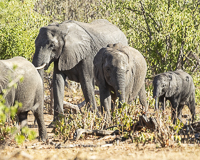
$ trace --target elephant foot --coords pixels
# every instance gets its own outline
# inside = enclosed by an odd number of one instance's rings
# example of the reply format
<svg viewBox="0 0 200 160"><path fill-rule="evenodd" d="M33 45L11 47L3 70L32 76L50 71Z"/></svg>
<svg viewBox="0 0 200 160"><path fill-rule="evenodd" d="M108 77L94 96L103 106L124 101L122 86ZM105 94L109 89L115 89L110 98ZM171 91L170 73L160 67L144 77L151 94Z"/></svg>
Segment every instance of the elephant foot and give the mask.
<svg viewBox="0 0 200 160"><path fill-rule="evenodd" d="M39 137L39 141L41 141L46 143L50 142L49 141L47 134L43 136L41 136Z"/></svg>

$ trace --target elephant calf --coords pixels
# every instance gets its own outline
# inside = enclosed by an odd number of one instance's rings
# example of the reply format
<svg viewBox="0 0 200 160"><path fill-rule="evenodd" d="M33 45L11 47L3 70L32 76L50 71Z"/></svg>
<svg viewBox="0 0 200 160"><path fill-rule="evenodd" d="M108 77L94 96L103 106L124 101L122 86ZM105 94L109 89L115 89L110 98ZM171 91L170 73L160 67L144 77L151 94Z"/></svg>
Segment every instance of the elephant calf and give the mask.
<svg viewBox="0 0 200 160"><path fill-rule="evenodd" d="M147 111L148 107L146 99L145 84L145 78L147 70L147 65L145 60L141 53L137 50L131 47L122 45L123 44L119 43L115 44L109 44L106 48L102 48L97 54L94 59L94 69L96 81L100 91L100 97L101 109L104 109L101 107L105 107L105 110L109 116L110 114L109 110L112 108L113 111L113 107L111 104L111 97L114 103L118 96L120 102L126 102L129 103L133 101L138 94L141 104L145 107L145 111ZM120 103L118 107L122 107Z"/></svg>
<svg viewBox="0 0 200 160"><path fill-rule="evenodd" d="M0 95L4 89L8 89L4 96L6 102L6 106L10 107L14 105L15 101L21 102L23 107L19 107L17 113L19 121L20 127L23 127L26 123L27 125L27 115L28 111L32 111L33 112L38 124L39 136L40 137L42 141L46 141L47 137L46 127L44 122L43 111L43 83L41 78L37 70L33 65L33 64L22 57L13 57L15 58L4 60L0 60ZM14 87L8 88L9 82L11 80L17 83L17 87ZM23 81L19 83L20 76L23 76ZM12 68L16 65L16 69Z"/></svg>
<svg viewBox="0 0 200 160"><path fill-rule="evenodd" d="M159 102L161 102L163 106L163 110L164 108L165 98L171 102L172 108L172 117L173 123L175 123L177 118L178 113L178 117L181 121L182 111L184 104L188 106L192 115L192 120L194 120L195 112L195 88L192 77L188 74L182 70L178 70L173 72L171 71L164 73L159 74L154 77L153 84L154 88L153 91L153 97L154 97L156 101L155 108L157 111L158 107L158 99L159 97Z"/></svg>

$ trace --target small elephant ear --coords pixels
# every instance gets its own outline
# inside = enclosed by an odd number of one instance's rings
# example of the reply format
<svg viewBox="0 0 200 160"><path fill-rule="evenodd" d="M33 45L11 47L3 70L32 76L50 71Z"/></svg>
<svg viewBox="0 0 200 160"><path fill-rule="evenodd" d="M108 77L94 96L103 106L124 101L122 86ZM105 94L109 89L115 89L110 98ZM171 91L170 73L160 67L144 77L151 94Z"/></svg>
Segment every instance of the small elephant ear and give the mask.
<svg viewBox="0 0 200 160"><path fill-rule="evenodd" d="M166 92L166 97L171 97L176 93L177 89L177 82L176 77L173 73L169 73L167 76L167 80L169 81L169 87L167 91Z"/></svg>
<svg viewBox="0 0 200 160"><path fill-rule="evenodd" d="M61 71L69 70L73 68L76 65L83 59L88 55L90 55L91 50L92 49L87 47L91 45L90 38L90 37L81 27L74 23L70 23L69 28L68 26L67 32L63 33L64 44L63 49L58 62L58 69Z"/></svg>
<svg viewBox="0 0 200 160"><path fill-rule="evenodd" d="M7 86L8 88L9 79L9 77L10 75L12 78L13 79L15 78L13 77L12 76L13 74L12 75L12 70L5 65L5 64L0 61L1 74L0 79L0 93L1 95L4 88L5 90Z"/></svg>
<svg viewBox="0 0 200 160"><path fill-rule="evenodd" d="M103 61L105 54L106 48L102 48L96 55L94 58L94 62L93 60L94 66L94 74L98 84L100 82L103 83L105 81L103 73Z"/></svg>

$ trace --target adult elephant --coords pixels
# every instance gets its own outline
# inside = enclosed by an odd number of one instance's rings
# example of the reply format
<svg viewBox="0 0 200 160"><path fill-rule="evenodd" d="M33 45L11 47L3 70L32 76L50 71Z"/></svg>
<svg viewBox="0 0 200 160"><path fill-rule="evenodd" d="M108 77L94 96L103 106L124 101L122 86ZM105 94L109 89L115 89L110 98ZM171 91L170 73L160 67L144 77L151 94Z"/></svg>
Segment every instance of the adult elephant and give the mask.
<svg viewBox="0 0 200 160"><path fill-rule="evenodd" d="M58 119L59 113L63 113L64 84L65 78L67 77L71 80L78 82L80 82L85 99L87 104L91 105L94 110L97 110L94 93L94 84L93 61L94 57L99 50L103 47L110 43L116 43L120 42L125 45L127 45L127 40L123 32L118 28L106 20L100 19L101 20L96 20L91 23L85 23L74 21L65 21L59 24L52 24L46 27L42 27L35 41L35 53L33 59L33 64L37 67L46 64L46 70L53 61L54 63L53 83L54 105L54 121ZM41 70L40 74L43 78L43 70Z"/></svg>
<svg viewBox="0 0 200 160"><path fill-rule="evenodd" d="M17 113L19 121L20 127L21 128L25 125L27 124L27 115L28 111L32 111L37 121L38 125L39 136L43 142L47 140L47 136L46 127L44 122L43 111L43 102L44 104L43 95L43 83L41 78L38 72L32 63L26 60L25 58L21 57L13 57L15 58L4 60L0 60L0 93L4 96L6 104L9 107L14 105L16 101L22 103L22 107L19 107ZM22 77L24 81L20 82L20 80ZM17 87L12 86L16 83ZM4 90L4 94L3 95L3 90Z"/></svg>
<svg viewBox="0 0 200 160"><path fill-rule="evenodd" d="M138 94L141 104L145 107L145 111L147 111L148 107L146 99L145 84L145 80L147 69L147 65L145 60L141 53L137 50L131 47L123 45L119 43L117 44L109 44L106 48L102 48L97 54L94 59L94 67L95 77L100 90L100 96L101 108L105 107L105 111L107 111L107 114L110 115L109 109L113 109L114 104L111 104L111 98L114 103L118 96L120 102L124 102L131 103L136 97ZM121 103L119 103L119 107L121 107Z"/></svg>
<svg viewBox="0 0 200 160"><path fill-rule="evenodd" d="M192 120L194 120L195 116L195 88L192 77L187 73L182 70L179 70L175 71L171 71L159 74L154 77L153 84L154 87L153 92L153 98L154 96L156 102L155 107L157 111L159 107L158 99L162 104L162 108L164 111L165 107L165 99L170 101L172 106L172 117L173 123L175 123L177 118L178 117L181 121L182 114L182 110L184 106L184 105L188 105L189 108L192 115Z"/></svg>

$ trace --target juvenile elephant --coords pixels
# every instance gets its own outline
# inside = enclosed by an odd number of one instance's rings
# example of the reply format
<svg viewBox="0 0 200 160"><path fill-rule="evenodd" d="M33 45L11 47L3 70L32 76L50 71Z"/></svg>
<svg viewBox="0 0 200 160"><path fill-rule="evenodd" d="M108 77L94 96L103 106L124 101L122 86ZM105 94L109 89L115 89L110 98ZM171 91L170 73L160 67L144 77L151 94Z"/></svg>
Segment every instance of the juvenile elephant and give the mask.
<svg viewBox="0 0 200 160"><path fill-rule="evenodd" d="M176 70L178 71L171 71L164 73L159 74L154 77L153 84L154 87L153 92L153 98L154 96L156 102L155 107L156 111L159 108L158 103L158 98L160 103L161 102L163 107L162 107L164 110L165 106L164 108L165 99L170 101L172 106L172 117L173 123L175 123L177 118L178 113L178 117L181 121L182 111L184 104L188 106L192 115L192 120L194 120L195 114L195 88L192 77L188 74L185 72L181 70Z"/></svg>
<svg viewBox="0 0 200 160"><path fill-rule="evenodd" d="M113 105L111 105L111 98L114 103L118 96L120 102L124 102L130 103L135 99L138 94L139 96L140 102L145 108L145 112L149 109L146 101L145 82L145 78L147 70L147 65L145 60L141 53L137 50L129 46L125 46L120 43L116 44L109 44L106 48L102 48L97 54L94 59L94 67L95 77L100 90L100 96L101 110L104 107L108 115L110 115L110 109L114 110L113 109ZM121 103L119 103L119 107L121 107Z"/></svg>
<svg viewBox="0 0 200 160"><path fill-rule="evenodd" d="M94 82L93 63L94 57L97 53L102 47L106 47L110 43L116 43L120 42L125 45L128 45L127 40L123 32L118 28L106 20L100 19L94 21L90 23L85 23L74 21L65 21L59 24L52 24L46 27L42 27L35 41L35 52L33 60L33 64L37 67L46 64L46 70L53 61L54 63L53 84L54 106L54 121L58 119L59 113L63 113L63 104L65 80L67 76L68 79L73 81L80 82L83 93L87 104L90 104L94 110L97 110L94 93ZM43 71L45 70L40 70L40 74L43 78Z"/></svg>
<svg viewBox="0 0 200 160"><path fill-rule="evenodd" d="M17 116L18 115L19 122L21 129L26 123L27 125L27 115L28 111L32 111L33 112L38 124L39 136L40 137L42 141L46 141L47 137L46 127L44 122L43 111L43 83L41 78L37 70L32 63L26 60L25 58L21 57L13 57L15 58L4 60L0 60L0 94L2 94L3 90L8 88L7 93L3 94L5 99L6 105L7 106L9 107L14 105L16 101L21 102L23 106L18 108ZM11 87L9 90L8 85L9 85L11 80L17 84L17 87ZM21 76L22 78L23 76L23 81L21 82L19 81ZM16 65L16 69L14 69L15 67Z"/></svg>

